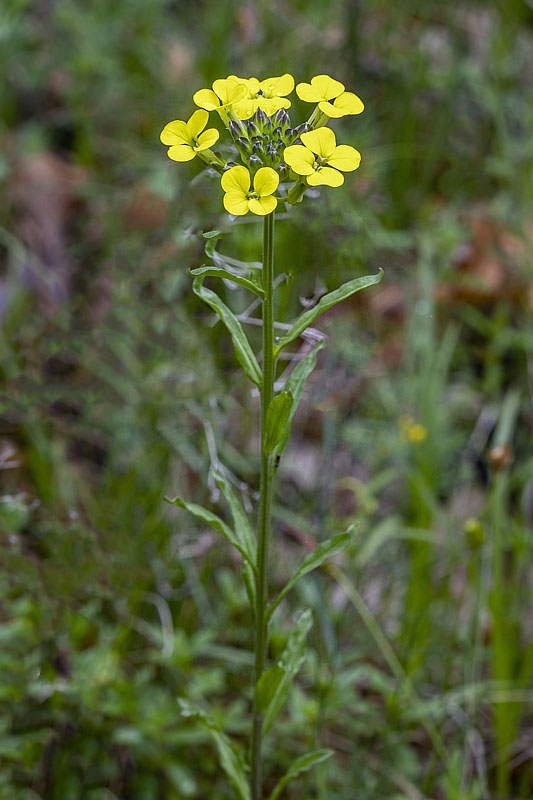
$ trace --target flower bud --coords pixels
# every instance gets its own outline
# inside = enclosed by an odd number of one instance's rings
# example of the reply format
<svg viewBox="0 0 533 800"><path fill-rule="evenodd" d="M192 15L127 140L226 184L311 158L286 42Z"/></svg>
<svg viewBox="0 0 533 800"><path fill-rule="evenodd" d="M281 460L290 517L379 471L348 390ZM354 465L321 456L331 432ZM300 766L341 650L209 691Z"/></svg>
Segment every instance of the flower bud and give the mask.
<svg viewBox="0 0 533 800"><path fill-rule="evenodd" d="M288 113L285 108L281 108L274 114L273 119L274 124L280 126L285 129L290 127L290 118Z"/></svg>
<svg viewBox="0 0 533 800"><path fill-rule="evenodd" d="M237 162L233 161L227 161L224 166L224 171L226 171L231 168L238 165Z"/></svg>
<svg viewBox="0 0 533 800"><path fill-rule="evenodd" d="M261 143L257 141L253 143L252 148L253 153L258 155L262 155L263 153L263 148Z"/></svg>
<svg viewBox="0 0 533 800"><path fill-rule="evenodd" d="M272 130L272 136L276 138L281 138L282 134L282 129L279 125Z"/></svg>
<svg viewBox="0 0 533 800"><path fill-rule="evenodd" d="M269 122L269 119L263 110L259 108L255 113L253 118L258 127L261 129Z"/></svg>
<svg viewBox="0 0 533 800"><path fill-rule="evenodd" d="M230 120L229 124L229 128L232 136L236 139L239 137L242 137L246 135L246 131L244 127L241 122L234 120Z"/></svg>
<svg viewBox="0 0 533 800"><path fill-rule="evenodd" d="M262 159L257 156L258 155L252 154L248 159L250 166L262 166L263 164Z"/></svg>
<svg viewBox="0 0 533 800"><path fill-rule="evenodd" d="M303 133L307 132L311 129L307 122L304 122L299 125L294 129L297 134L300 135Z"/></svg>
<svg viewBox="0 0 533 800"><path fill-rule="evenodd" d="M249 140L241 136L240 136L235 139L235 143L241 148L247 152L250 150L250 144Z"/></svg>
<svg viewBox="0 0 533 800"><path fill-rule="evenodd" d="M259 130L257 126L253 121L253 120L250 119L246 121L246 125L249 135L253 136L259 134Z"/></svg>

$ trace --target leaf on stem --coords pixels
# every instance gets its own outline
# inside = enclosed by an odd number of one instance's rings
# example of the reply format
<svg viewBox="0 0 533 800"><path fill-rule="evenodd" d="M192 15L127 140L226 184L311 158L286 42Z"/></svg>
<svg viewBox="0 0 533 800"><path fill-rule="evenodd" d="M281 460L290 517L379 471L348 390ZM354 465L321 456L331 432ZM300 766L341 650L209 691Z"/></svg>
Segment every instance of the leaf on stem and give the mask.
<svg viewBox="0 0 533 800"><path fill-rule="evenodd" d="M215 311L231 335L233 345L236 356L243 369L250 379L259 387L261 386L261 372L257 361L241 325L233 313L218 296L216 293L202 285L203 277L196 277L193 282L193 292Z"/></svg>
<svg viewBox="0 0 533 800"><path fill-rule="evenodd" d="M346 532L339 533L327 540L319 544L315 550L306 556L296 571L277 597L268 608L267 615L267 619L269 619L281 601L292 588L300 578L322 565L326 560L336 553L345 549L353 538L354 526L351 526Z"/></svg>
<svg viewBox="0 0 533 800"><path fill-rule="evenodd" d="M165 501L186 510L221 533L241 554L250 564L253 570L255 570L255 559L250 560L250 556L248 550L228 525L214 513L197 504L188 502L178 497L172 498L164 497Z"/></svg>
<svg viewBox="0 0 533 800"><path fill-rule="evenodd" d="M214 471L214 477L228 504L233 518L235 533L244 551L249 562L255 565L256 561L257 544L255 536L251 525L245 510L229 484L221 473Z"/></svg>
<svg viewBox="0 0 533 800"><path fill-rule="evenodd" d="M276 800L288 782L297 777L301 774L307 771L317 764L326 760L333 755L333 751L329 749L319 749L308 753L296 759L285 774L280 780L267 800Z"/></svg>
<svg viewBox="0 0 533 800"><path fill-rule="evenodd" d="M289 377L285 386L285 391L289 392L293 397L293 401L283 435L279 443L278 452L283 451L289 439L293 418L301 400L307 379L316 366L316 362L318 351L324 346L321 340L315 348L300 361Z"/></svg>
<svg viewBox="0 0 533 800"><path fill-rule="evenodd" d="M376 274L357 278L347 282L337 289L323 296L317 304L312 308L306 311L299 317L285 336L280 339L275 351L276 356L291 342L310 326L317 317L328 309L359 291L376 284L381 281L383 274L383 269Z"/></svg>
<svg viewBox="0 0 533 800"><path fill-rule="evenodd" d="M295 627L291 633L279 662L264 673L258 682L257 687L258 702L260 702L260 710L264 712L263 725L263 732L266 734L279 714L288 695L293 681L305 657L305 645L308 632L312 624L312 613L307 609L297 620Z"/></svg>
<svg viewBox="0 0 533 800"><path fill-rule="evenodd" d="M294 398L290 391L282 391L273 397L268 407L266 418L264 446L266 453L271 453L283 439L286 433Z"/></svg>
<svg viewBox="0 0 533 800"><path fill-rule="evenodd" d="M188 700L179 697L178 701L183 716L196 718L202 726L208 730L214 741L218 752L220 765L228 777L240 800L250 800L250 791L246 775L246 770L244 756L242 750L231 742L229 738L218 723L200 707Z"/></svg>
<svg viewBox="0 0 533 800"><path fill-rule="evenodd" d="M229 280L245 288L253 293L261 299L264 299L264 292L262 288L259 284L240 275L226 269L218 267L203 266L188 270L189 274L195 277L215 277Z"/></svg>

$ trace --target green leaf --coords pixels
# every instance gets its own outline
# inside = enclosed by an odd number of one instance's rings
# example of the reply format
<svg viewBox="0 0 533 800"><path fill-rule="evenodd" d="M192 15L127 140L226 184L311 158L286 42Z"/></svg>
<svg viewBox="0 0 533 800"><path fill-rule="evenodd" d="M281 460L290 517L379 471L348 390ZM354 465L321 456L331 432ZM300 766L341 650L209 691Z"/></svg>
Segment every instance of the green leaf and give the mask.
<svg viewBox="0 0 533 800"><path fill-rule="evenodd" d="M257 543L253 530L247 515L239 500L222 474L214 471L214 476L217 484L221 490L230 508L233 519L235 531L237 537L249 562L255 566L256 562Z"/></svg>
<svg viewBox="0 0 533 800"><path fill-rule="evenodd" d="M333 755L333 751L329 749L321 749L312 751L295 760L283 777L282 777L267 800L277 800L281 792L288 782L297 777L301 774L307 771L317 764L326 760Z"/></svg>
<svg viewBox="0 0 533 800"><path fill-rule="evenodd" d="M247 550L239 539L234 533L229 526L214 513L197 504L188 502L178 497L172 498L164 497L165 501L171 504L182 508L186 510L221 533L242 555L245 559L249 560L249 556ZM255 560L250 562L253 569L255 570Z"/></svg>
<svg viewBox="0 0 533 800"><path fill-rule="evenodd" d="M280 660L276 666L279 670L279 681L276 672L276 667L271 668L272 673L259 688L261 692L263 703L269 701L264 711L263 730L265 735L271 727L282 708L288 695L293 681L305 657L305 645L308 632L312 624L312 613L308 610L302 613L290 635Z"/></svg>
<svg viewBox="0 0 533 800"><path fill-rule="evenodd" d="M261 386L261 372L257 361L241 325L233 313L212 290L203 287L201 277L196 277L193 282L193 292L212 308L217 314L231 335L236 356L243 369L250 379L259 387Z"/></svg>
<svg viewBox="0 0 533 800"><path fill-rule="evenodd" d="M213 230L201 233L200 236L206 241L205 248L205 252L208 257L212 259L215 257L216 247L219 238L221 238L224 234L221 230Z"/></svg>
<svg viewBox="0 0 533 800"><path fill-rule="evenodd" d="M259 298L264 299L264 291L258 284L240 275L220 267L204 266L188 270L189 274L195 277L199 276L204 278L207 277L215 277L229 280L240 285L257 295Z"/></svg>
<svg viewBox="0 0 533 800"><path fill-rule="evenodd" d="M257 684L256 703L256 708L258 712L264 712L268 707L272 701L283 678L286 672L279 664L276 664L263 673Z"/></svg>
<svg viewBox="0 0 533 800"><path fill-rule="evenodd" d="M289 418L294 399L290 392L283 391L273 397L268 408L266 418L265 443L265 451L268 453L272 452L284 437L286 432Z"/></svg>
<svg viewBox="0 0 533 800"><path fill-rule="evenodd" d="M197 718L201 725L207 729L215 742L217 748L220 764L228 777L239 798L243 800L250 800L250 791L245 772L245 762L242 750L232 743L229 738L223 731L220 725L201 708L188 700L179 697L178 701L183 716Z"/></svg>
<svg viewBox="0 0 533 800"><path fill-rule="evenodd" d="M381 270L375 275L360 277L347 282L337 289L323 296L317 304L312 308L306 311L298 318L289 331L279 342L275 350L276 356L291 342L310 326L317 317L328 309L359 291L380 282L383 275L383 270Z"/></svg>
<svg viewBox="0 0 533 800"><path fill-rule="evenodd" d="M326 560L336 553L345 549L352 539L354 527L352 526L345 532L339 533L327 540L319 544L315 550L306 556L289 581L267 610L267 619L269 619L281 601L301 577L322 565Z"/></svg>
<svg viewBox="0 0 533 800"><path fill-rule="evenodd" d="M320 341L314 349L301 360L292 372L287 381L285 388L293 397L293 401L283 435L279 443L278 452L282 452L288 442L293 418L301 400L306 381L309 376L315 367L318 351L323 347L323 341Z"/></svg>
<svg viewBox="0 0 533 800"><path fill-rule="evenodd" d="M242 574L249 603L253 612L255 613L256 601L256 591L254 571L247 560L243 559L242 564Z"/></svg>

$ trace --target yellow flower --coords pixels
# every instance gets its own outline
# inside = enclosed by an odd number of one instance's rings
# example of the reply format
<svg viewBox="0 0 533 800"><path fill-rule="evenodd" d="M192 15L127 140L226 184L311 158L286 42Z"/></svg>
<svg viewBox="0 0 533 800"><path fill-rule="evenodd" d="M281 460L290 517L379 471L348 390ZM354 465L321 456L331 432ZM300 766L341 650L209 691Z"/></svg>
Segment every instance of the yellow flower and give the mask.
<svg viewBox="0 0 533 800"><path fill-rule="evenodd" d="M290 108L291 102L285 97L294 90L294 77L288 73L284 75L270 78L260 81L256 78L242 79L235 76L229 76L228 80L233 79L244 83L247 89L247 97L241 102L235 105L234 109L238 117L242 120L249 119L259 109L263 110L267 116L271 117L282 108Z"/></svg>
<svg viewBox="0 0 533 800"><path fill-rule="evenodd" d="M348 115L361 113L364 109L364 105L360 98L350 92L346 92L343 84L326 75L319 75L312 78L310 83L301 83L296 87L297 97L306 102L317 103L320 111L329 117L338 118Z"/></svg>
<svg viewBox="0 0 533 800"><path fill-rule="evenodd" d="M193 159L197 153L207 150L219 139L219 133L214 127L204 131L209 115L206 110L196 110L187 122L175 120L166 125L160 135L162 143L169 146L168 157L174 161L183 162Z"/></svg>
<svg viewBox="0 0 533 800"><path fill-rule="evenodd" d="M401 433L401 437L406 441L417 444L422 443L427 438L428 432L425 426L417 422L409 415L402 415L398 421Z"/></svg>
<svg viewBox="0 0 533 800"><path fill-rule="evenodd" d="M219 79L214 81L212 85L212 89L202 89L196 92L193 96L194 103L201 108L208 111L215 110L219 112L230 108L245 99L248 94L248 90L243 80L240 79L235 76L230 76L226 79Z"/></svg>
<svg viewBox="0 0 533 800"><path fill-rule="evenodd" d="M230 213L237 216L244 215L249 211L255 214L263 216L271 213L277 207L277 200L273 195L279 185L279 177L275 170L269 167L260 168L255 175L253 183L253 190L250 192L251 178L249 170L243 166L233 166L222 175L221 184L225 193L223 201L225 209Z"/></svg>
<svg viewBox="0 0 533 800"><path fill-rule="evenodd" d="M301 135L302 145L291 145L284 150L284 160L298 175L306 176L307 182L310 186L327 185L334 187L342 185L345 179L342 173L357 169L361 160L361 154L352 147L347 145L336 145L335 133L330 129L325 127L305 133Z"/></svg>

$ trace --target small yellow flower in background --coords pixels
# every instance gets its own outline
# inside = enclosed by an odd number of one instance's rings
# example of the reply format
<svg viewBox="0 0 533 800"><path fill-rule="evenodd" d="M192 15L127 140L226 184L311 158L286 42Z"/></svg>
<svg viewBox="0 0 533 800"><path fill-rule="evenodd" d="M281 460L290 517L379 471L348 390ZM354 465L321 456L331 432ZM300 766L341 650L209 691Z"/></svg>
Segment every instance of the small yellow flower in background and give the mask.
<svg viewBox="0 0 533 800"><path fill-rule="evenodd" d="M269 167L260 168L255 175L253 183L253 190L250 192L251 182L251 176L249 170L243 166L234 166L225 172L221 179L221 184L225 193L223 201L225 209L231 214L238 216L244 215L249 211L255 214L263 216L271 213L277 207L277 200L273 195L279 184L279 177L275 170Z"/></svg>
<svg viewBox="0 0 533 800"><path fill-rule="evenodd" d="M162 143L170 146L167 154L170 159L180 162L188 161L194 158L196 154L210 148L219 139L219 133L214 127L204 131L210 114L204 110L196 110L187 122L176 120L169 122L164 128L160 135Z"/></svg>
<svg viewBox="0 0 533 800"><path fill-rule="evenodd" d="M260 108L269 118L282 108L290 108L291 102L285 97L294 90L294 77L287 73L281 76L269 78L260 81L256 78L241 79L236 76L229 76L230 78L244 83L249 95L241 102L234 105L234 111L241 120L249 119Z"/></svg>
<svg viewBox="0 0 533 800"><path fill-rule="evenodd" d="M403 415L399 418L398 422L403 440L416 444L422 443L427 437L428 432L425 426L419 423L416 423L412 417L408 415Z"/></svg>
<svg viewBox="0 0 533 800"><path fill-rule="evenodd" d="M196 92L193 96L193 102L199 107L208 111L215 110L219 112L229 109L234 105L245 99L248 95L248 90L243 80L234 76L230 76L226 79L219 79L214 81L212 85L212 89L202 89Z"/></svg>
<svg viewBox="0 0 533 800"><path fill-rule="evenodd" d="M362 113L364 106L363 102L354 93L346 92L343 84L326 75L319 75L312 78L310 83L301 83L297 85L296 90L298 97L305 102L317 103L320 111L330 118L339 118L344 116Z"/></svg>
<svg viewBox="0 0 533 800"><path fill-rule="evenodd" d="M337 187L344 183L344 177L342 173L352 171L358 168L361 160L361 154L354 148L347 145L336 145L336 140L334 132L326 127L304 133L300 136L303 145L291 145L284 150L284 160L296 174L306 177L307 183L312 186L325 185Z"/></svg>

